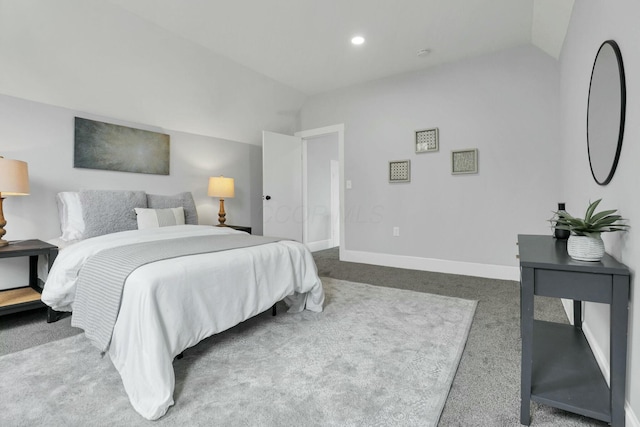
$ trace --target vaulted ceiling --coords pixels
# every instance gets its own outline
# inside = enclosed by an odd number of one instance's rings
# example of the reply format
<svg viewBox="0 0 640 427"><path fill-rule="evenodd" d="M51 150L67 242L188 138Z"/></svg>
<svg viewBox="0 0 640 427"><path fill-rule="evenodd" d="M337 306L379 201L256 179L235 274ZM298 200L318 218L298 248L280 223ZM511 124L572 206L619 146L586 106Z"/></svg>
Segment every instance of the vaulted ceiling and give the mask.
<svg viewBox="0 0 640 427"><path fill-rule="evenodd" d="M307 94L314 94L392 75L414 71L523 44L533 44L558 59L567 28L574 0L107 0L134 14L229 59ZM355 34L366 38L365 44L353 46L350 41Z"/></svg>

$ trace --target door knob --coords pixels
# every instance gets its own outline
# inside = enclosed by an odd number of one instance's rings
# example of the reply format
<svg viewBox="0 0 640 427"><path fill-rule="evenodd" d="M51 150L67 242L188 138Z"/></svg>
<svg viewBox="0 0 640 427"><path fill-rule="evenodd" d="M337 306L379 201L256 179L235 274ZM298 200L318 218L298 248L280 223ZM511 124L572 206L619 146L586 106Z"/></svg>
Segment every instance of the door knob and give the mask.
<svg viewBox="0 0 640 427"><path fill-rule="evenodd" d="M266 200L270 200L271 198L272 197L268 195L266 196L265 197Z"/></svg>

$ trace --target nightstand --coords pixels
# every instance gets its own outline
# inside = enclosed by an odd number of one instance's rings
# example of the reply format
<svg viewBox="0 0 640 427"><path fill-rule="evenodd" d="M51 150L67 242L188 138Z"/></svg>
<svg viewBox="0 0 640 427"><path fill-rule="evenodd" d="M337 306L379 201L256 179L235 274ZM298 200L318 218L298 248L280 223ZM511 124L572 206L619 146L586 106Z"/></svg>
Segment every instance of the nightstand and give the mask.
<svg viewBox="0 0 640 427"><path fill-rule="evenodd" d="M252 234L251 233L252 228L248 226L244 226L228 225L222 225L218 224L217 227L228 227L237 230L247 232L248 234Z"/></svg>
<svg viewBox="0 0 640 427"><path fill-rule="evenodd" d="M27 286L4 290L0 290L0 315L7 314L39 308L47 306L40 299L42 288L38 280L37 264L39 255L48 255L48 269L50 269L58 253L58 247L39 240L25 240L13 242L6 246L0 247L0 258L7 258L29 256L29 282ZM47 322L50 322L53 312L49 309Z"/></svg>

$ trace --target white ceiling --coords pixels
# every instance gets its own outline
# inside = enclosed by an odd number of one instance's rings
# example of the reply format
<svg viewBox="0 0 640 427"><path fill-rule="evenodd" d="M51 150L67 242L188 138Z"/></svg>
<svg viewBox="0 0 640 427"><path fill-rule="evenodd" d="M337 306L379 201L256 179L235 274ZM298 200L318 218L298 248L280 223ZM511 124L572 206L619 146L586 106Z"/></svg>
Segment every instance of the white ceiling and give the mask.
<svg viewBox="0 0 640 427"><path fill-rule="evenodd" d="M251 69L307 94L314 94L392 75L407 72L532 42L553 57L559 57L574 0L107 0L136 15ZM363 35L367 41L361 46L351 46L350 39L357 34ZM416 56L419 49L431 49L428 56Z"/></svg>

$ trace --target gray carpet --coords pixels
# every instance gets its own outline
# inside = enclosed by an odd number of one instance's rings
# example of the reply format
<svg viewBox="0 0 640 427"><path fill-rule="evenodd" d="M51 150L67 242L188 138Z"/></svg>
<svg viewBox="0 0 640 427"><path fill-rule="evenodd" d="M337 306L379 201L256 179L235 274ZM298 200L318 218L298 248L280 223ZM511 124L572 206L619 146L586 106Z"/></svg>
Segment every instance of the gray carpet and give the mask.
<svg viewBox="0 0 640 427"><path fill-rule="evenodd" d="M519 326L519 282L402 269L339 261L337 248L313 253L320 275L430 293L477 300L478 304L469 336L460 364L439 423L439 427L496 427L519 426L520 402L520 378L521 348ZM532 421L530 426L559 427L575 427L582 426L605 427L609 424L532 402L531 407ZM535 301L535 319L566 323L567 319L559 299L536 296Z"/></svg>
<svg viewBox="0 0 640 427"><path fill-rule="evenodd" d="M519 426L520 392L519 286L516 282L394 268L338 261L338 248L313 253L320 275L329 277L390 287L477 300L478 304L469 336L451 389L439 423L440 427L495 426ZM77 329L69 326L69 317L51 325L46 324L46 312L42 310L0 316L0 355L6 354L79 333ZM544 426L565 427L582 426L605 427L609 424L532 403L532 426ZM567 322L559 299L536 297L535 314L538 319L560 322ZM514 235L514 257L516 251Z"/></svg>
<svg viewBox="0 0 640 427"><path fill-rule="evenodd" d="M474 301L322 278L327 298L324 313L282 313L276 317L261 315L229 331L217 335L186 351L184 359L175 361L176 379L175 406L154 425L283 426L373 426L377 425L436 426L463 350L476 306ZM0 393L5 404L0 414L0 426L41 425L85 426L90 425L149 425L131 407L122 387L118 373L107 358L102 359L82 334L0 357L0 370L3 374Z"/></svg>

